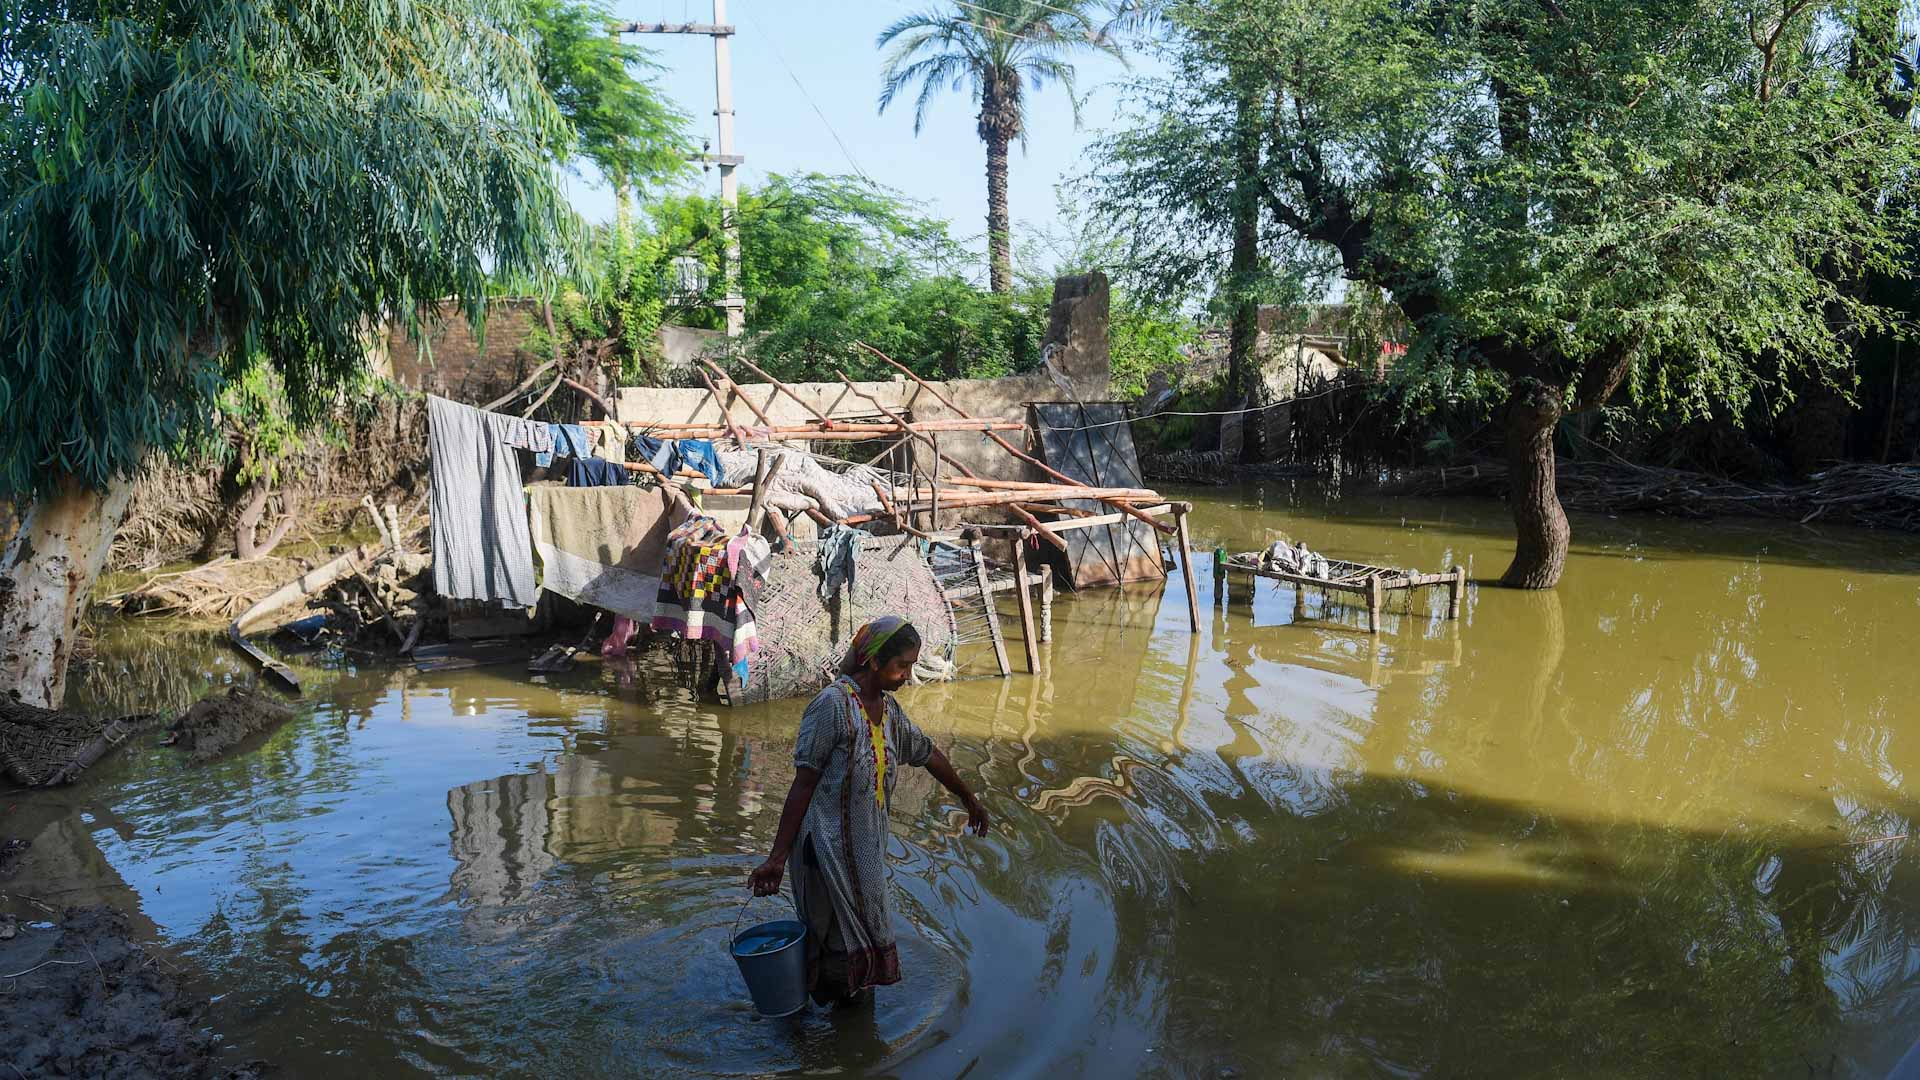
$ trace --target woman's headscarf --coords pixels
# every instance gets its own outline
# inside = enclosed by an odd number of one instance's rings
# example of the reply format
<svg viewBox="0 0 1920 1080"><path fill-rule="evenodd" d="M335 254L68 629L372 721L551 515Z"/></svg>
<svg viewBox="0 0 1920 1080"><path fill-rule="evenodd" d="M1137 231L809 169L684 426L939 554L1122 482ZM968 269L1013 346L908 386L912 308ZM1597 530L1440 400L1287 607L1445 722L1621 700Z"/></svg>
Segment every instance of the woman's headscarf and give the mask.
<svg viewBox="0 0 1920 1080"><path fill-rule="evenodd" d="M842 673L853 674L865 669L873 659L879 656L886 643L903 627L910 625L905 618L895 615L880 616L865 624L855 635L842 662L840 669Z"/></svg>

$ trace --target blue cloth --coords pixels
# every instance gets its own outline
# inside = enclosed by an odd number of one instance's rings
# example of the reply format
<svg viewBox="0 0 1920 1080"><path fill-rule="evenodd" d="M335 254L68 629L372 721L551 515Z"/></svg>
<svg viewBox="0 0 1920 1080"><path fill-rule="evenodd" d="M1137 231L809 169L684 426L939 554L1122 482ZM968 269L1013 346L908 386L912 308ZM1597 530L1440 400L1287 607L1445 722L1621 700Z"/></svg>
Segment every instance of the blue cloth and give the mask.
<svg viewBox="0 0 1920 1080"><path fill-rule="evenodd" d="M664 440L641 434L633 434L629 439L628 458L647 463L669 475L676 471L680 460L677 445L672 440Z"/></svg>
<svg viewBox="0 0 1920 1080"><path fill-rule="evenodd" d="M569 469L567 482L569 487L592 486L622 486L628 483L627 472L622 465L589 455L573 458Z"/></svg>
<svg viewBox="0 0 1920 1080"><path fill-rule="evenodd" d="M684 439L678 441L677 446L681 462L685 467L704 473L714 487L722 486L723 473L717 451L711 442L706 440Z"/></svg>
<svg viewBox="0 0 1920 1080"><path fill-rule="evenodd" d="M549 466L555 454L577 459L593 456L591 437L582 426L571 424L549 424L548 429L551 435L553 447L551 451L535 453L535 464L542 467Z"/></svg>

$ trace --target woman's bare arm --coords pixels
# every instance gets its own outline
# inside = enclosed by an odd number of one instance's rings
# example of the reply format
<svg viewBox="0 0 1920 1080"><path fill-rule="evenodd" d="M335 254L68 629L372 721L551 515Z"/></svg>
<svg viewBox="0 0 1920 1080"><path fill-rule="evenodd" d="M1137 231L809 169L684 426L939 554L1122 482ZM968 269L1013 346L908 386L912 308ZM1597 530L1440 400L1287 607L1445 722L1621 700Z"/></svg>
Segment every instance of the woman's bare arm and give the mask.
<svg viewBox="0 0 1920 1080"><path fill-rule="evenodd" d="M778 891L786 865L821 775L818 770L797 766L795 779L786 797L772 851L764 863L750 874L749 885L755 895L772 895Z"/></svg>
<svg viewBox="0 0 1920 1080"><path fill-rule="evenodd" d="M977 835L985 836L989 827L989 816L984 807L956 772L942 750L935 746L925 767L945 788L961 800L968 813L968 828Z"/></svg>

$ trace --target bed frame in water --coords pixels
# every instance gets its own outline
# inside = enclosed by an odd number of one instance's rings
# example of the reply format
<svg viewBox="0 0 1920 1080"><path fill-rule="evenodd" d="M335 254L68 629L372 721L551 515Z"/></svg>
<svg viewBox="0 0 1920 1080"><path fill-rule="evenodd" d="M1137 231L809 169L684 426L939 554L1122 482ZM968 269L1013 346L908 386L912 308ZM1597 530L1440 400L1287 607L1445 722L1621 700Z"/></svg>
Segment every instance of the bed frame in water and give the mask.
<svg viewBox="0 0 1920 1080"><path fill-rule="evenodd" d="M1461 565L1440 573L1425 574L1339 560L1328 560L1328 577L1318 577L1262 568L1257 563L1240 556L1230 556L1216 563L1216 577L1224 577L1228 571L1237 571L1250 576L1288 582L1300 586L1316 586L1325 591L1354 594L1365 598L1368 612L1368 631L1376 634L1379 630L1388 592L1445 586L1449 589L1447 615L1448 619L1458 619L1464 599L1466 572Z"/></svg>

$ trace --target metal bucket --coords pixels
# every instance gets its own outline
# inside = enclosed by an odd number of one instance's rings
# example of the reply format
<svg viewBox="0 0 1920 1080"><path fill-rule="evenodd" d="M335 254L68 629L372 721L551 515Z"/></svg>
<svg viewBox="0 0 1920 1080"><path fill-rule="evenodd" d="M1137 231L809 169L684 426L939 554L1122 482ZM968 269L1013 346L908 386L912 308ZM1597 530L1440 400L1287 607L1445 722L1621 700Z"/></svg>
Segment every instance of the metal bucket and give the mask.
<svg viewBox="0 0 1920 1080"><path fill-rule="evenodd" d="M737 915L729 943L729 951L740 971L758 1013L767 1017L788 1016L805 1008L808 998L806 971L806 925L795 917L753 925L743 931L739 929L739 921L752 901L751 895ZM770 949L748 953L741 952L743 942L750 944L776 937L790 938L786 943Z"/></svg>

